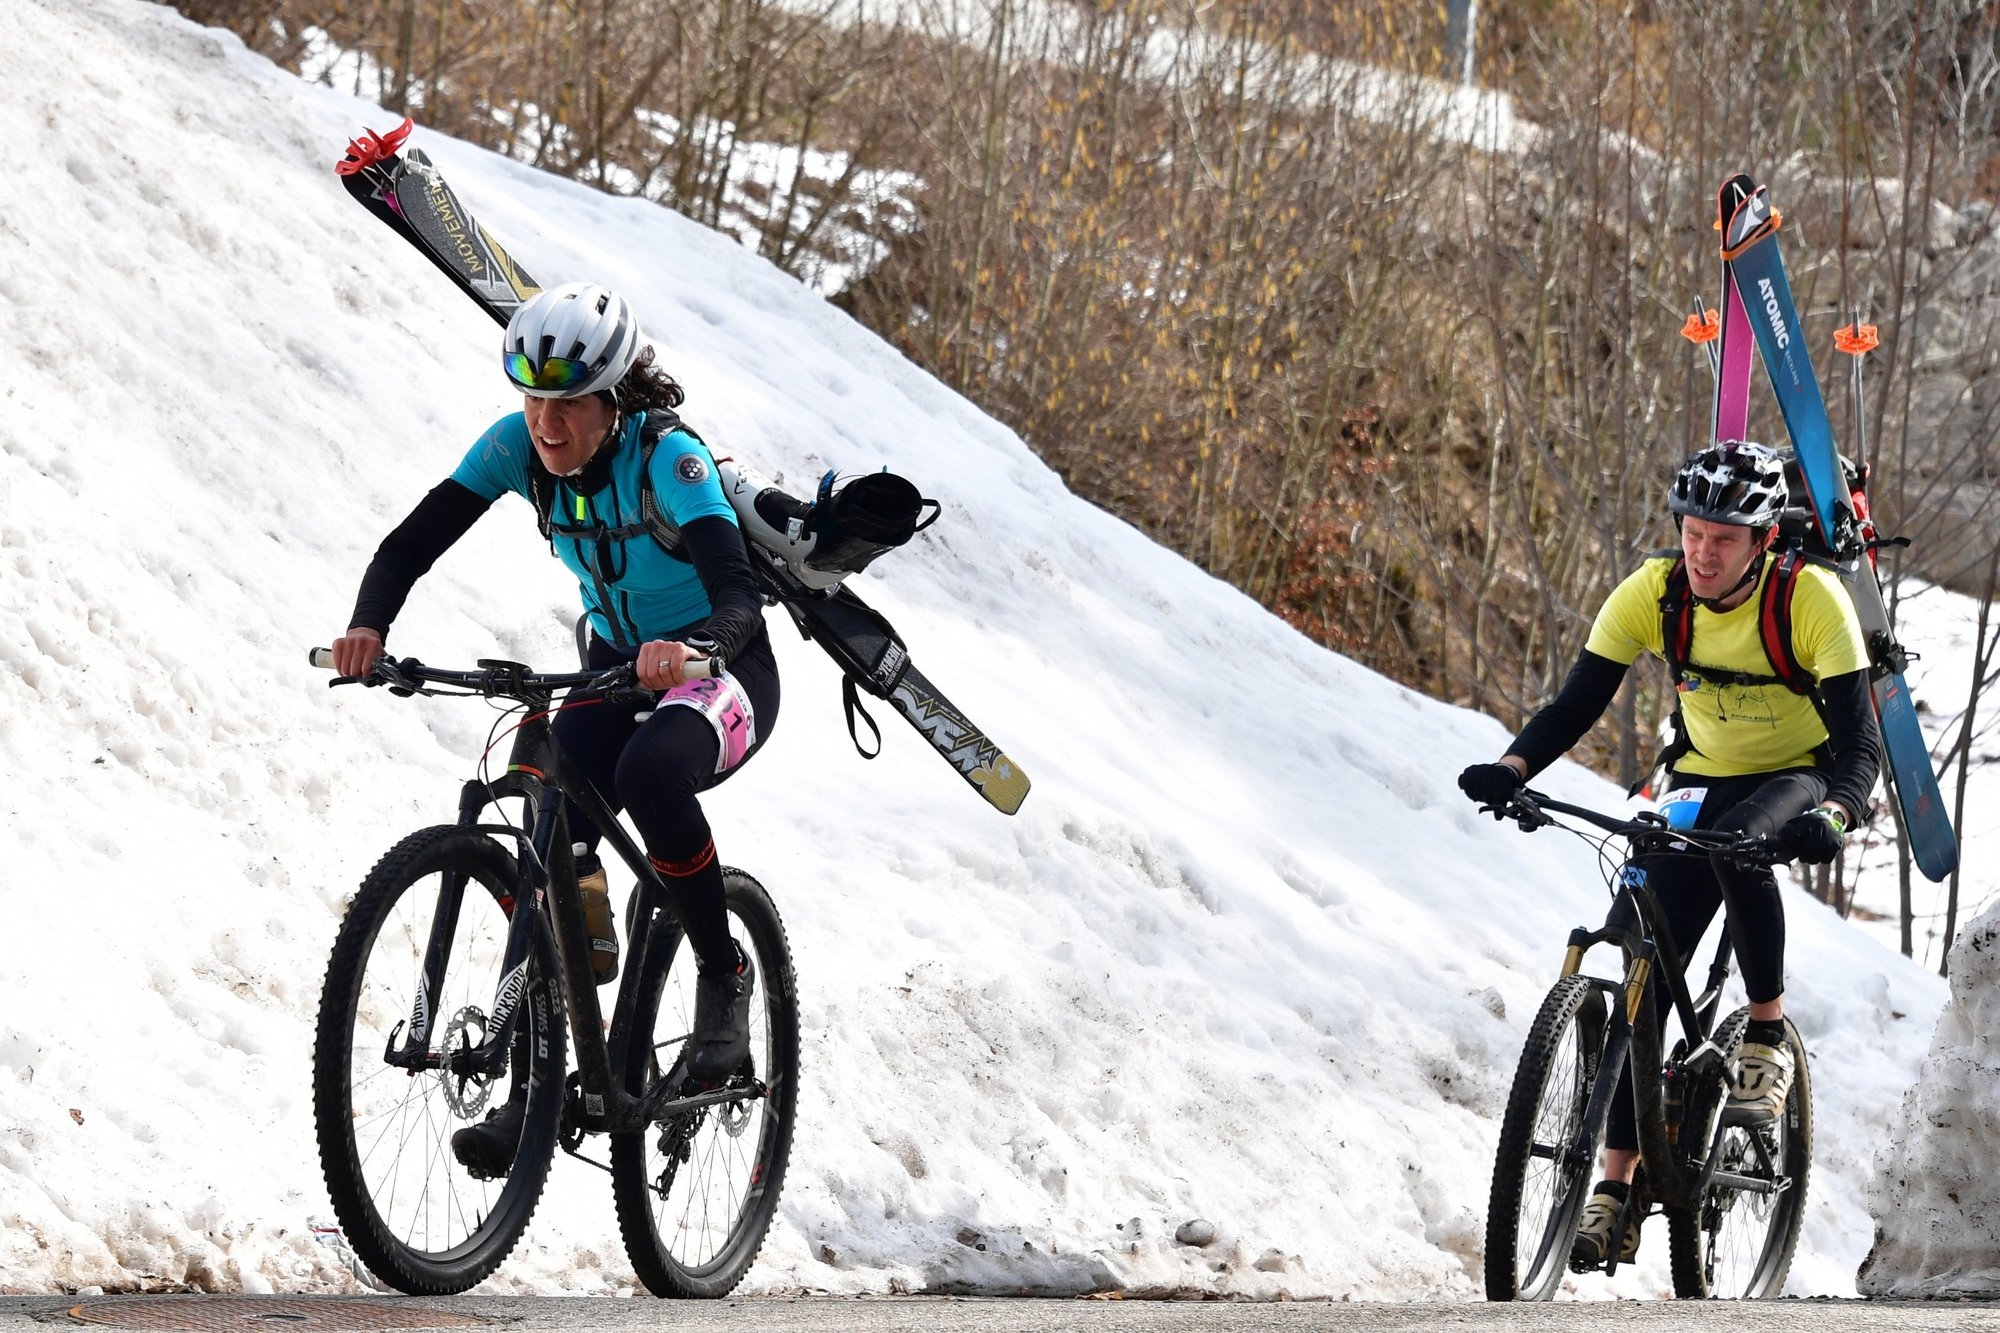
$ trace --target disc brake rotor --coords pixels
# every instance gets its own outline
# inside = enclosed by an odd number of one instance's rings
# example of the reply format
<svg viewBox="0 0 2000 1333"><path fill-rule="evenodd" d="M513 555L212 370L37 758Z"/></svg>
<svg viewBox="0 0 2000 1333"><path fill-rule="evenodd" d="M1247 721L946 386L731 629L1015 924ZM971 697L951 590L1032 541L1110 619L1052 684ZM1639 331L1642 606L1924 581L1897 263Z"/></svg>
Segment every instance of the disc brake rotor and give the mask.
<svg viewBox="0 0 2000 1333"><path fill-rule="evenodd" d="M482 1075L457 1075L446 1069L441 1071L440 1078L446 1103L457 1118L470 1120L485 1109L491 1094L491 1080ZM458 1051L475 1049L484 1043L488 1034L487 1016L476 1006L465 1006L455 1014L445 1027L443 1048L447 1056Z"/></svg>

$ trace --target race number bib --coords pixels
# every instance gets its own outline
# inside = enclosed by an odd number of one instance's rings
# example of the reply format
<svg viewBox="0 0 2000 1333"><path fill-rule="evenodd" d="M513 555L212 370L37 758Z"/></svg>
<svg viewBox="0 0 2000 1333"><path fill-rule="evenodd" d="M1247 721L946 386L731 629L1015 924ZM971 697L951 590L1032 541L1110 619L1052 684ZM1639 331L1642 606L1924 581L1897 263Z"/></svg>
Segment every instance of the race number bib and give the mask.
<svg viewBox="0 0 2000 1333"><path fill-rule="evenodd" d="M1679 788L1667 794L1660 804L1659 813L1665 816L1670 826L1677 829L1690 829L1695 826L1709 790L1706 786Z"/></svg>
<svg viewBox="0 0 2000 1333"><path fill-rule="evenodd" d="M675 705L693 708L706 718L716 733L719 747L715 772L718 776L728 772L741 763L756 741L754 713L747 695L733 675L726 671L721 676L689 680L661 694L658 708Z"/></svg>

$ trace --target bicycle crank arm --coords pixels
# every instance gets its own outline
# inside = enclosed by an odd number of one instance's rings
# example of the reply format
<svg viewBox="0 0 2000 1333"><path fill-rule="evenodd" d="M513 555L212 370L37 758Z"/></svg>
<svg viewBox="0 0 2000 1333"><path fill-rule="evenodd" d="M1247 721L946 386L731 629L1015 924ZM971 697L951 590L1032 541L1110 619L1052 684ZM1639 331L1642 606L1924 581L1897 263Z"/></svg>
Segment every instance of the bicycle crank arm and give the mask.
<svg viewBox="0 0 2000 1333"><path fill-rule="evenodd" d="M1776 1196L1791 1188L1791 1177L1769 1179L1745 1176L1731 1172L1716 1171L1709 1181L1711 1185L1734 1190L1744 1193Z"/></svg>
<svg viewBox="0 0 2000 1333"><path fill-rule="evenodd" d="M708 1106L734 1102L764 1100L768 1090L760 1080L751 1083L708 1090L672 1099L661 1104L654 1113L660 1118L665 1118Z"/></svg>
<svg viewBox="0 0 2000 1333"><path fill-rule="evenodd" d="M708 1106L750 1100L763 1100L769 1091L761 1081L753 1080L747 1084L727 1086L660 1100L657 1104L652 1104L650 1098L640 1106L646 1122L657 1122ZM679 1086L672 1080L660 1084L661 1089Z"/></svg>

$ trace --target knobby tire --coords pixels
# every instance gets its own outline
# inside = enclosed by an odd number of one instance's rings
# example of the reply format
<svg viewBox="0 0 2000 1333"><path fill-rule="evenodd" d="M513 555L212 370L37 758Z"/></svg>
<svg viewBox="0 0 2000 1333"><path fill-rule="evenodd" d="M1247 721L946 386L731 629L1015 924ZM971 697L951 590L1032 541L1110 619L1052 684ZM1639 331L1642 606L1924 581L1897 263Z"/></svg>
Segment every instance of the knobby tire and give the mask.
<svg viewBox="0 0 2000 1333"><path fill-rule="evenodd" d="M798 1024L795 976L783 925L766 891L746 873L725 869L725 899L733 935L754 959L758 978L752 1010L751 1069L746 1073L765 1084L765 1096L679 1114L638 1133L611 1136L611 1161L617 1217L629 1258L642 1284L657 1297L718 1298L735 1289L757 1256L776 1209L788 1160L797 1102ZM670 1071L691 1025L695 963L691 948L661 948L648 967L635 1016L636 1039L625 1078L628 1090L640 1094Z"/></svg>
<svg viewBox="0 0 2000 1333"><path fill-rule="evenodd" d="M477 1044L495 996L508 923L506 907L523 888L517 862L507 849L483 833L442 825L411 834L384 856L365 878L342 923L326 973L314 1044L314 1109L321 1165L334 1210L351 1247L377 1278L410 1295L462 1293L490 1274L513 1248L533 1213L549 1172L558 1129L566 1043L554 940L538 930L507 1070L490 1080L458 1080L439 1069L408 1073L382 1059L393 1029L399 1045L408 1031L430 928L446 878L461 876L466 887L427 1045L438 1051L449 1041ZM503 1180L478 1181L452 1156L450 1135L503 1104L525 1073L528 1108L513 1167Z"/></svg>
<svg viewBox="0 0 2000 1333"><path fill-rule="evenodd" d="M1606 1027L1605 1000L1585 977L1573 976L1560 979L1547 995L1531 1027L1516 1072L1500 1132L1489 1204L1484 1262L1486 1295L1493 1301L1544 1300L1552 1297L1563 1276L1589 1188L1597 1144L1577 1145L1602 1054Z"/></svg>
<svg viewBox="0 0 2000 1333"><path fill-rule="evenodd" d="M1793 1088L1769 1138L1776 1142L1775 1169L1791 1183L1774 1197L1711 1183L1695 1212L1669 1211L1669 1231L1674 1291L1680 1298L1763 1298L1781 1295L1803 1224L1811 1162L1812 1130L1811 1082L1805 1047L1795 1028L1786 1020L1787 1037L1797 1066ZM1725 1074L1694 1090L1681 1132L1684 1145L1695 1134L1705 1153L1729 1093ZM1719 1153L1725 1165L1750 1176L1767 1176L1749 1141L1753 1130L1735 1128L1725 1131ZM1733 1013L1717 1031L1716 1045L1733 1056L1750 1016L1746 1007Z"/></svg>

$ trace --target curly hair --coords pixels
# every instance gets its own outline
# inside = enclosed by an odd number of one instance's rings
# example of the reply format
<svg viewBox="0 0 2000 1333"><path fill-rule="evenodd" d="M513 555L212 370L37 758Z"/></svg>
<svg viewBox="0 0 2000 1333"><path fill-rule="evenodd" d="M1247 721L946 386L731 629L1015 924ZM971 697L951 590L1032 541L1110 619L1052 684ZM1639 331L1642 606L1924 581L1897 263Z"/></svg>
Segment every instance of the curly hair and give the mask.
<svg viewBox="0 0 2000 1333"><path fill-rule="evenodd" d="M660 408L677 409L686 398L683 389L669 373L654 364L654 350L650 345L642 349L632 366L616 385L595 395L619 411L628 415Z"/></svg>

